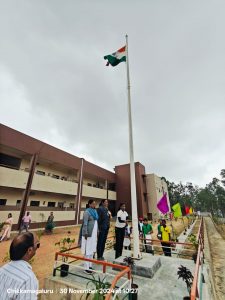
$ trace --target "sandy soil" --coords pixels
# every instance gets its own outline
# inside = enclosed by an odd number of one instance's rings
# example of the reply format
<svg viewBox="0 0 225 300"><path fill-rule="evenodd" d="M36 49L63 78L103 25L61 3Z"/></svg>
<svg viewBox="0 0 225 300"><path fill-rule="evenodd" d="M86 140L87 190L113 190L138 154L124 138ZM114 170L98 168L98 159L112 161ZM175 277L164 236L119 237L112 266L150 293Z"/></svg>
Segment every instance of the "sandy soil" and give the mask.
<svg viewBox="0 0 225 300"><path fill-rule="evenodd" d="M209 244L212 261L211 266L213 269L213 280L214 278L216 292L218 299L225 299L225 241L218 231L216 230L215 226L210 217L209 217L204 218L204 219L207 232L209 241Z"/></svg>
<svg viewBox="0 0 225 300"><path fill-rule="evenodd" d="M40 240L41 246L37 251L32 267L39 281L40 288L43 288L44 278L45 278L52 274L54 262L55 254L58 250L58 247L54 244L68 235L67 232L70 231L71 238L75 238L75 244L77 244L78 237L79 233L79 227L73 226L71 227L63 228L59 228L55 229L54 234L50 235L43 235ZM188 224L187 218L184 218L184 222L180 219L172 221L173 228L173 232L174 230L178 236L184 229L184 223L186 227ZM1 243L0 244L0 266L4 264L3 259L7 254L11 241L6 241ZM157 239L156 234L157 236L157 222L153 224L153 239ZM114 225L113 223L110 229L109 236L114 236ZM172 229L170 220L167 225ZM74 252L81 254L79 249ZM159 252L161 252L161 248Z"/></svg>
<svg viewBox="0 0 225 300"><path fill-rule="evenodd" d="M55 256L55 252L57 252L59 248L54 244L64 237L68 236L67 232L69 231L72 233L69 236L76 239L75 243L77 243L77 237L79 233L79 228L74 226L73 227L56 229L55 233L51 235L43 235L40 240L41 246L37 251L32 264L33 271L34 271L39 281L39 287L43 289L44 278L45 278L52 274ZM7 254L11 241L6 241L1 243L0 244L0 266L4 264L2 261Z"/></svg>
<svg viewBox="0 0 225 300"><path fill-rule="evenodd" d="M225 239L225 224L223 224L215 226L217 227L217 229L223 238Z"/></svg>

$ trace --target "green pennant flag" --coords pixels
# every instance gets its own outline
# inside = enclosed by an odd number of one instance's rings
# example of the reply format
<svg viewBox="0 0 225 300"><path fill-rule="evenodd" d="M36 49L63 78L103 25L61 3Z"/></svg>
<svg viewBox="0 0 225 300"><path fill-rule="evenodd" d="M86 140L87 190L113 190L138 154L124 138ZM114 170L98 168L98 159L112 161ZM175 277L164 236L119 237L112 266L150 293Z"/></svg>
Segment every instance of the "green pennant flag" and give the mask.
<svg viewBox="0 0 225 300"><path fill-rule="evenodd" d="M180 203L176 203L176 204L172 206L172 210L174 211L174 217L178 217L182 216L182 213Z"/></svg>

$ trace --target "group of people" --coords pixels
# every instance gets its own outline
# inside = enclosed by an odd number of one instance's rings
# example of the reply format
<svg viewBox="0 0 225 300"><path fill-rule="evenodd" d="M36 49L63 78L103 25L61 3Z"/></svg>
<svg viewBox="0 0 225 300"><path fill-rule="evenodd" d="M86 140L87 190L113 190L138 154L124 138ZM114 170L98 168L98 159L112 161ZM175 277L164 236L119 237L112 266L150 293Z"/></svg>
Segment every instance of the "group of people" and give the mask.
<svg viewBox="0 0 225 300"><path fill-rule="evenodd" d="M111 212L108 209L108 200L103 200L96 210L96 203L93 199L89 200L83 216L83 222L81 227L80 236L81 251L87 259L92 259L97 251L97 260L104 260L103 254L105 249L105 246L110 225ZM130 249L130 242L129 242L132 229L128 222L128 214L126 211L125 203L121 203L116 217L115 230L115 243L114 247L115 251L115 258L122 256L123 247ZM148 223L148 218L139 218L139 234L143 241L146 252L152 252L151 242L153 230L152 225ZM158 226L158 237L161 241L162 248L165 256L171 256L171 249L170 245L171 237L171 233L170 229L166 224L166 220L160 220L160 224ZM89 274L93 273L92 263L89 261L85 261L85 273Z"/></svg>
<svg viewBox="0 0 225 300"><path fill-rule="evenodd" d="M96 210L96 203L94 199L90 199L88 202L87 207L83 215L83 220L80 232L79 242L81 247L81 251L86 259L93 259L96 252L97 254L97 260L104 260L104 252L108 233L110 226L111 213L108 208L108 199L102 200L98 208ZM35 234L28 232L31 221L31 217L30 212L26 212L25 216L23 217L21 226L19 231L19 235L14 238L10 247L10 256L11 262L0 269L0 290L2 285L6 284L7 280L7 274L15 269L19 266L27 269L27 274L23 276L19 276L15 271L15 278L13 278L13 287L17 287L21 283L20 280L27 280L32 277L32 283L30 287L37 287L37 282L28 262L35 254L40 245ZM128 215L125 204L121 203L116 217L115 230L115 243L114 247L115 251L115 258L122 256L124 244L124 238L129 239L131 234L132 230L128 223ZM161 240L161 243L165 256L171 256L171 250L169 242L171 241L171 233L170 229L166 224L166 220L160 220L157 237ZM139 219L139 233L144 242L146 252L148 252L151 235L153 231L152 225L148 223L147 217L143 219ZM11 212L9 213L7 219L4 223L2 234L0 240L9 239L13 221ZM52 211L46 223L45 230L51 233L54 226L54 216ZM92 261L85 261L85 274L93 274ZM24 287L28 287L26 281ZM27 232L22 233L23 229Z"/></svg>
<svg viewBox="0 0 225 300"><path fill-rule="evenodd" d="M94 253L97 252L97 260L104 260L103 254L105 249L106 240L110 226L111 213L108 209L108 199L102 200L96 211L96 204L95 200L91 199L88 202L87 207L83 215L83 222L81 227L80 236L81 249L82 253L86 258L91 259L94 257ZM92 263L89 261L85 261L85 273L92 274Z"/></svg>
<svg viewBox="0 0 225 300"><path fill-rule="evenodd" d="M0 242L4 241L5 240L9 240L11 234L13 222L13 218L11 212L10 214L9 212L8 217L3 223L3 225L0 237ZM23 232L25 230L27 233L32 220L30 212L26 212L23 218L22 217L21 225L19 230L19 234ZM55 226L54 221L54 217L53 212L51 212L46 223L45 230L46 233L52 233L53 229Z"/></svg>

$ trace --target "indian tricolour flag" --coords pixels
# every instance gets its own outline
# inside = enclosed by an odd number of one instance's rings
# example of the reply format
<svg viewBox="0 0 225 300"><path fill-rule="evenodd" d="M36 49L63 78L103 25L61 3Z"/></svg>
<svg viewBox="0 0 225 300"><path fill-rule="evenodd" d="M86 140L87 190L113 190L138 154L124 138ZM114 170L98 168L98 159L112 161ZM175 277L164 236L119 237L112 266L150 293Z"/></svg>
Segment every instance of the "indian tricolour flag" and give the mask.
<svg viewBox="0 0 225 300"><path fill-rule="evenodd" d="M125 62L126 60L126 46L123 47L115 52L109 55L104 56L104 59L108 61L106 65L109 66L109 64L114 67L115 66L119 64L121 62Z"/></svg>

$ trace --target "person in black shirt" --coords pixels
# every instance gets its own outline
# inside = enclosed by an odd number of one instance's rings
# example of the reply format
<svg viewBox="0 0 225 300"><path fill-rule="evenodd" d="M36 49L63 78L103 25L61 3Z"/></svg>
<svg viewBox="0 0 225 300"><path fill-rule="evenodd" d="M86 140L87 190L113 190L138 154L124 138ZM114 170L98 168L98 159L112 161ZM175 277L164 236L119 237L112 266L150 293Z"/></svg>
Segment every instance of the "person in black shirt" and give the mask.
<svg viewBox="0 0 225 300"><path fill-rule="evenodd" d="M108 201L106 198L104 201L103 199L98 209L97 210L99 216L98 223L99 234L98 238L97 247L97 259L100 260L104 260L103 253L104 253L106 241L110 225L110 217L111 215L108 209Z"/></svg>

